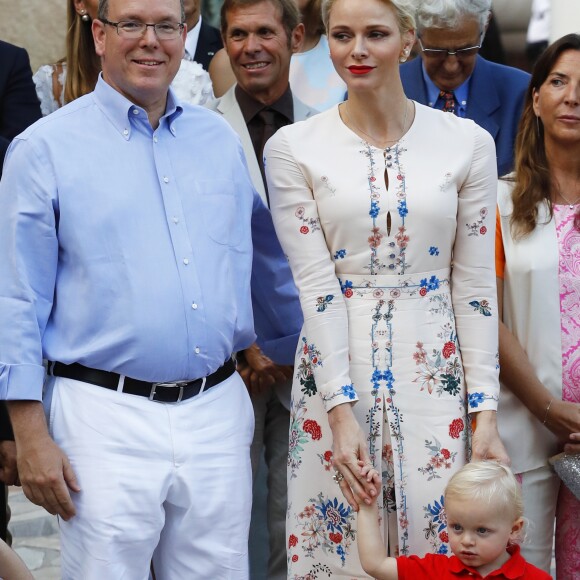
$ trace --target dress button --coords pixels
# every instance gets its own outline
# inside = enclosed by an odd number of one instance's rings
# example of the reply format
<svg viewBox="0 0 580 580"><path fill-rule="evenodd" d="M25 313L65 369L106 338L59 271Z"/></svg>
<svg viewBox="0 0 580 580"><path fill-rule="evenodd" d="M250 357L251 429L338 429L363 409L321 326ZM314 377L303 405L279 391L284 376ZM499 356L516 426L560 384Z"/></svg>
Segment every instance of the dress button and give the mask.
<svg viewBox="0 0 580 580"><path fill-rule="evenodd" d="M195 303L192 303L192 309L196 310L198 307L199 306Z"/></svg>
<svg viewBox="0 0 580 580"><path fill-rule="evenodd" d="M394 264L390 264L388 267L390 268L388 269L393 269L395 268Z"/></svg>
<svg viewBox="0 0 580 580"><path fill-rule="evenodd" d="M390 154L386 156L387 161L388 160L391 160L392 158L392 154L391 156Z"/></svg>
<svg viewBox="0 0 580 580"><path fill-rule="evenodd" d="M169 178L166 176L164 176L163 179L164 183L168 183L169 182Z"/></svg>
<svg viewBox="0 0 580 580"><path fill-rule="evenodd" d="M393 167L392 166L392 162L389 162L385 165L389 168Z"/></svg>
<svg viewBox="0 0 580 580"><path fill-rule="evenodd" d="M390 259L394 259L396 257L395 254L390 254Z"/></svg>
<svg viewBox="0 0 580 580"><path fill-rule="evenodd" d="M186 258L184 258L183 261L184 264L187 265L189 264L189 260Z"/></svg>

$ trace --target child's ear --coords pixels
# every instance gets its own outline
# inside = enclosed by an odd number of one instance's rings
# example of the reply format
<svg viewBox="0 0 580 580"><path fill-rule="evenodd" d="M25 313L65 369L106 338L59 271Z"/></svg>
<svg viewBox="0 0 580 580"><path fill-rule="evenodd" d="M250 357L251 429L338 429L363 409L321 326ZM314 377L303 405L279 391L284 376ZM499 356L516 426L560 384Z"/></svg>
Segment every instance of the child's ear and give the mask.
<svg viewBox="0 0 580 580"><path fill-rule="evenodd" d="M512 527L510 534L509 541L510 544L516 543L521 540L524 524L524 518L521 517L513 522Z"/></svg>

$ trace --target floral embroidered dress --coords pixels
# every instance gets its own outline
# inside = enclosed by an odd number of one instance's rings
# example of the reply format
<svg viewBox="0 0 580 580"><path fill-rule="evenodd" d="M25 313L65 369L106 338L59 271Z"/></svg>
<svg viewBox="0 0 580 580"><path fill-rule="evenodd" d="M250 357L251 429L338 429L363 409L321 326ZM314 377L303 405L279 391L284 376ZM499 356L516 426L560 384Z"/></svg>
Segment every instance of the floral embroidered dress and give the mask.
<svg viewBox="0 0 580 580"><path fill-rule="evenodd" d="M498 401L497 328L494 252L496 185L495 151L492 138L472 122L415 103L416 117L405 137L384 151L365 142L342 123L337 106L304 122L282 128L267 144L265 156L272 212L279 238L288 256L299 292L305 321L295 363L288 465L289 501L287 520L289 579L365 578L356 549L356 516L332 479L332 436L326 413L339 403L356 402L352 410L366 433L370 456L383 475L383 493L379 499L384 539L392 554L448 553L448 544L442 494L449 477L467 461L469 441L467 412L495 409Z"/></svg>

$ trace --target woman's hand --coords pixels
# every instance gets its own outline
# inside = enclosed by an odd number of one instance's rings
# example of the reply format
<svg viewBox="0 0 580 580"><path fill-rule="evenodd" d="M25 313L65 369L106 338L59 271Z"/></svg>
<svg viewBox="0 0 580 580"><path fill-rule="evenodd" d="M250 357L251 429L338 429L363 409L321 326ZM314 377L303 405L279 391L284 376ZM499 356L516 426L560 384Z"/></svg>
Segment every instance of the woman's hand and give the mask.
<svg viewBox="0 0 580 580"><path fill-rule="evenodd" d="M568 443L564 447L564 452L571 454L575 454L580 453L580 433L572 433L569 438Z"/></svg>
<svg viewBox="0 0 580 580"><path fill-rule="evenodd" d="M499 435L497 428L496 411L482 411L475 414L476 420L475 428L472 439L472 452L471 461L477 461L488 460L495 461L509 466L511 462Z"/></svg>
<svg viewBox="0 0 580 580"><path fill-rule="evenodd" d="M341 491L350 505L357 512L359 507L356 497L370 505L375 500L378 490L374 480L368 481L367 477L362 473L358 463L360 461L368 465L372 465L367 448L367 443L362 430L355 417L350 404L346 403L337 406L329 411L328 417L333 436L333 464Z"/></svg>
<svg viewBox="0 0 580 580"><path fill-rule="evenodd" d="M544 425L557 436L561 442L569 442L570 434L580 433L580 404L564 401L554 400L549 404L549 408L544 418Z"/></svg>

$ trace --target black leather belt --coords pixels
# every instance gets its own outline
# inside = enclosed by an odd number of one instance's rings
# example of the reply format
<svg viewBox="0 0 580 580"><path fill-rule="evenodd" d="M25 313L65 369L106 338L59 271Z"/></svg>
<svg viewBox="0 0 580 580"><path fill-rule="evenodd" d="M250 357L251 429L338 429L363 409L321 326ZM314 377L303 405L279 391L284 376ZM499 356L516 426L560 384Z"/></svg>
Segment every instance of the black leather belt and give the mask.
<svg viewBox="0 0 580 580"><path fill-rule="evenodd" d="M48 362L49 374L56 376L77 380L113 390L119 390L125 393L146 397L153 401L170 402L179 402L193 397L228 379L235 372L235 363L229 358L218 370L204 378L188 381L152 383L131 378L125 376L121 389L119 387L121 376L116 373L89 368L77 363L68 365L58 362Z"/></svg>

